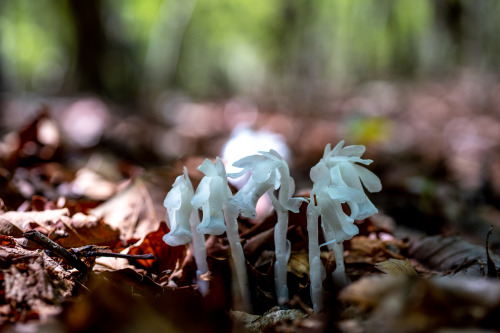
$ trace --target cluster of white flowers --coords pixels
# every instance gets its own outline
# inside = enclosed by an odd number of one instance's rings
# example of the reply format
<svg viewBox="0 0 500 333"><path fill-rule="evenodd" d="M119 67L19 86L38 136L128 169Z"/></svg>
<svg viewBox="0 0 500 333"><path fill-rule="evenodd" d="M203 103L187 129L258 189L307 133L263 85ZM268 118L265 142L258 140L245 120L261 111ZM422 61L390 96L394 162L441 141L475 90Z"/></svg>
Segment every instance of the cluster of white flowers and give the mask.
<svg viewBox="0 0 500 333"><path fill-rule="evenodd" d="M366 148L361 145L356 145L343 147L344 141L340 141L332 150L330 144L326 146L323 157L311 170L310 175L313 182L313 188L311 192L307 215L308 221L309 251L311 290L311 296L315 312L319 312L323 307L322 294L322 283L325 277L325 273L320 258L320 246L318 242L318 216L321 216L321 226L326 243L329 249L334 251L337 266L333 274L333 282L341 287L347 283L343 258L343 241L350 239L360 231L354 223L354 219L364 219L378 212L376 208L366 195L362 185L370 192L377 192L381 190L381 182L375 174L356 163L367 165L371 164L373 160L360 159ZM350 215L346 214L342 206L345 202L351 210Z"/></svg>
<svg viewBox="0 0 500 333"><path fill-rule="evenodd" d="M290 255L290 245L286 237L289 211L297 213L302 202L307 201L303 198L292 198L295 188L295 184L285 160L274 150L242 158L232 165L241 168L240 172L227 175L221 160L217 157L215 164L207 158L198 168L205 175L194 193L187 171L176 179L171 190L167 195L164 204L168 211L170 232L163 237L167 244L174 246L191 243L198 268L198 286L204 295L208 290L200 276L208 271L203 234L219 235L226 232L230 246L234 268L239 287L239 293L244 309L249 310L250 306L245 260L239 238L237 219L239 215L249 218L256 218L256 206L258 199L267 193L279 218L275 228L275 249L276 253L275 276L276 291L278 302L282 304L288 301L288 293L286 277L288 260ZM356 163L367 165L373 161L360 159L365 150L364 146L344 146L342 140L333 150L327 145L324 155L318 164L311 169L311 178L314 182L307 211L308 222L311 293L314 309L317 313L322 307L322 284L325 274L320 258L320 246L318 242L318 217L321 216L321 225L326 244L330 250L334 250L337 262L337 268L334 273L334 280L345 279L342 242L351 238L358 233L358 229L354 224L354 219L363 219L378 212L364 192L363 185L370 192L380 191L381 187L380 181L376 175ZM237 178L248 172L252 173L243 187L233 196L226 177ZM343 202L348 205L351 212L347 216L342 207ZM198 215L198 209L202 209L203 217L201 224ZM274 192L279 189L277 198Z"/></svg>

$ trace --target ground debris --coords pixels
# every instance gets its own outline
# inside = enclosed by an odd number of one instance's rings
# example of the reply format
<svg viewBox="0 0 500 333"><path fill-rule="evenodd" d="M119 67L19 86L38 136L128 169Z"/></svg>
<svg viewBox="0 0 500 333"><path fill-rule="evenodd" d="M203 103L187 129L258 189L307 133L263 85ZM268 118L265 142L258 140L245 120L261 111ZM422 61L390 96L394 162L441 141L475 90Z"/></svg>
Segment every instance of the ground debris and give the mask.
<svg viewBox="0 0 500 333"><path fill-rule="evenodd" d="M61 302L72 293L74 282L70 274L66 271L56 262L42 251L30 251L15 247L4 247L0 248L0 255L2 263L1 276L2 293L0 299L1 304L0 317L0 325L4 326L10 323L26 322L33 319L43 322L61 311Z"/></svg>
<svg viewBox="0 0 500 333"><path fill-rule="evenodd" d="M252 333L257 333L265 331L268 332L279 331L277 330L273 330L274 327L294 321L299 321L307 315L298 309L291 309L283 310L276 306L271 309L262 315L254 315L240 311L231 311L231 316L235 323L235 332L242 328L245 332Z"/></svg>
<svg viewBox="0 0 500 333"><path fill-rule="evenodd" d="M363 278L341 291L339 296L341 300L352 305L343 313L343 319L347 321L353 320L362 328L362 332L382 332L386 333L407 332L427 332L445 328L482 328L486 329L495 327L500 309L500 284L494 280L453 277L434 277L429 279L400 275L380 275Z"/></svg>

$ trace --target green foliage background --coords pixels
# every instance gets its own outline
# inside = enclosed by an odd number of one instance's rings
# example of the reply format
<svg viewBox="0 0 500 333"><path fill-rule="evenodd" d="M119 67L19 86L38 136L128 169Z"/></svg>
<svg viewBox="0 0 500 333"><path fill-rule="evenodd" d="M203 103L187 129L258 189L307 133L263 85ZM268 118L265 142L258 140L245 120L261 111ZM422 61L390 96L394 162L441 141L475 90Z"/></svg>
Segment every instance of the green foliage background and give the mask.
<svg viewBox="0 0 500 333"><path fill-rule="evenodd" d="M99 11L90 24L102 27L104 45L98 54L99 62L91 71L95 71L101 86L81 84L85 75L77 56L79 48L86 47L78 37L75 17L81 14L73 9L71 1L31 0L2 1L0 5L0 49L2 90L12 92L34 92L44 94L68 94L85 91L96 92L115 100L129 101L156 95L166 90L180 90L197 97L214 97L242 94L261 96L271 93L292 94L309 89L322 89L333 82L349 82L377 78L411 79L449 75L459 67L470 66L485 71L497 71L500 64L500 47L495 35L500 29L500 2L493 0L485 0L478 2L454 0L381 0L377 1L363 0L274 0L146 0L111 0L91 1Z"/></svg>

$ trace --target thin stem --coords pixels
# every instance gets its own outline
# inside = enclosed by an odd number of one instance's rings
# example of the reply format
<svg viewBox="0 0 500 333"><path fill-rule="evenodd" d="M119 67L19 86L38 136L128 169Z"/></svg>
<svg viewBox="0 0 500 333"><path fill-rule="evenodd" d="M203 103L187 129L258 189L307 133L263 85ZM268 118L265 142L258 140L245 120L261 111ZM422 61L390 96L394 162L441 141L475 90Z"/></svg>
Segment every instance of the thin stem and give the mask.
<svg viewBox="0 0 500 333"><path fill-rule="evenodd" d="M323 308L323 288L322 284L324 279L325 272L320 257L321 252L320 252L318 236L318 219L319 213L317 208L310 202L307 209L307 227L309 242L309 254L310 276L310 292L313 305L313 311L316 313L320 312Z"/></svg>
<svg viewBox="0 0 500 333"><path fill-rule="evenodd" d="M198 213L198 209L194 209L191 214L190 219L190 224L192 235L192 241L191 245L197 267L197 271L196 272L197 278L196 282L199 290L202 296L207 296L209 289L209 281L200 277L208 272L207 255L206 251L205 238L203 234L197 232L197 227L200 223L200 219Z"/></svg>
<svg viewBox="0 0 500 333"><path fill-rule="evenodd" d="M252 310L250 298L248 281L246 264L243 250L241 245L238 231L237 216L238 209L229 203L224 206L224 215L226 219L227 237L230 245L232 261L238 284L239 293L244 311L251 313Z"/></svg>
<svg viewBox="0 0 500 333"><path fill-rule="evenodd" d="M284 208L269 190L268 194L277 213L278 217L278 221L275 227L275 231L274 235L275 245L276 262L274 267L275 273L275 288L277 296L278 304L284 304L289 301L289 294L287 284L287 267L289 256L289 251L287 251L287 240L288 218L288 210Z"/></svg>
<svg viewBox="0 0 500 333"><path fill-rule="evenodd" d="M349 284L349 279L346 274L345 269L343 253L343 242L336 242L332 244L335 257L336 264L336 268L332 274L333 284L338 287L343 287Z"/></svg>

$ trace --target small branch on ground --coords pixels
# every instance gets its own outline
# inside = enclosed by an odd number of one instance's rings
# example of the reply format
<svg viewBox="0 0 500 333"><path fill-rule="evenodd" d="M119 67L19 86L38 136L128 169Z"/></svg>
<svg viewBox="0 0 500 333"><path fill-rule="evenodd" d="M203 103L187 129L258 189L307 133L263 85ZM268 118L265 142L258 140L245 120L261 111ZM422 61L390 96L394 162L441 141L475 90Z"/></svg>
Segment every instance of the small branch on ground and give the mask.
<svg viewBox="0 0 500 333"><path fill-rule="evenodd" d="M44 248L52 252L67 262L67 264L84 274L92 272L91 268L89 267L83 262L74 254L70 252L63 247L51 240L40 232L36 230L31 230L24 233L24 237L38 244Z"/></svg>

